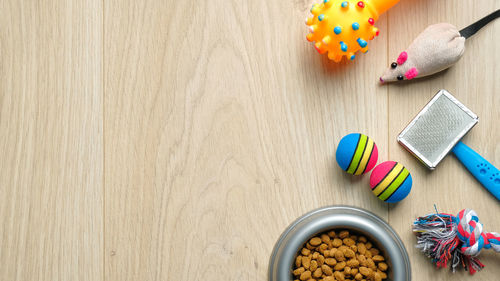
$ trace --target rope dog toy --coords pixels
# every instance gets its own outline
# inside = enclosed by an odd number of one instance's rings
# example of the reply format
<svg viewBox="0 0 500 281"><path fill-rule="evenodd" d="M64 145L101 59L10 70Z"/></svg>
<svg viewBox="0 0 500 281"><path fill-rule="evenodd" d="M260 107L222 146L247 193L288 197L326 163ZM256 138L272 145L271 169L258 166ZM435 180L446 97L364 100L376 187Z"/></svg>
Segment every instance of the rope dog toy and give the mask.
<svg viewBox="0 0 500 281"><path fill-rule="evenodd" d="M413 231L417 238L417 243L416 248L420 249L425 255L432 259L438 268L445 268L451 261L451 270L455 272L456 268L460 266L469 271L471 275L480 270L484 267L477 257L482 249L491 249L500 252L500 234L495 232L486 232L479 220L477 215L474 210L467 209L463 209L455 216L449 214L441 213L432 214L422 217L417 218L413 224Z"/></svg>
<svg viewBox="0 0 500 281"><path fill-rule="evenodd" d="M477 32L483 27L500 16L500 9L466 27L459 31L454 25L447 23L440 23L428 26L423 32L418 35L405 51L401 52L396 60L390 65L379 79L381 83L406 80L428 76L448 68L455 64L461 58L465 51L465 41Z"/></svg>

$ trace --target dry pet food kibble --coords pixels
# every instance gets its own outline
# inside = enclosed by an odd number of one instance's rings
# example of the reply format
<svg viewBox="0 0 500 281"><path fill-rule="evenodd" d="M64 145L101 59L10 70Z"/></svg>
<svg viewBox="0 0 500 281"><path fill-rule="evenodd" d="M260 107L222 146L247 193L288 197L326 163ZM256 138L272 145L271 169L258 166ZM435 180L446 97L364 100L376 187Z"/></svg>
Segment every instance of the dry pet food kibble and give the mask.
<svg viewBox="0 0 500 281"><path fill-rule="evenodd" d="M292 272L293 276L293 281L343 281L352 280L381 281L387 277L388 266L383 255L366 237L354 235L347 230L342 230L338 231L329 231L310 238L298 252Z"/></svg>

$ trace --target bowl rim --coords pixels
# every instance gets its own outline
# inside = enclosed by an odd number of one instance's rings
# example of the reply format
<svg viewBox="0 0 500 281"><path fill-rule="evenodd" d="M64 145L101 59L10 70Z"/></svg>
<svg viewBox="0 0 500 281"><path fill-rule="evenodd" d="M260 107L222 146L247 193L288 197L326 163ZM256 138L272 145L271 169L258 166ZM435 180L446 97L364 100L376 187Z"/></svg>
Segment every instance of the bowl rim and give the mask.
<svg viewBox="0 0 500 281"><path fill-rule="evenodd" d="M297 229L300 224L318 214L321 215L313 219L308 223L310 224L322 218L330 216L341 216L341 213L332 213L332 211L345 211L352 215L375 224L390 235L390 240L394 243L398 253L397 258L402 258L403 260L397 262L402 264L406 268L396 267L399 269L393 271L396 276L405 276L405 281L411 281L411 266L408 253L401 239L394 229L382 218L370 211L359 207L347 205L329 205L312 210L297 218L283 231L273 248L268 265L268 281L279 281L286 280L278 273L284 273L280 269L280 264L278 264L282 258L278 257L286 246L286 242L290 239L291 232ZM391 252L386 248L387 244L382 243L379 239L372 237L375 242L384 248L384 251ZM287 266L289 275L293 266L293 257L292 262ZM354 231L363 232L361 228L351 227ZM298 253L300 246L294 249L294 253ZM387 253L391 259L396 257ZM331 228L335 228L334 223ZM313 234L307 237L311 237L315 234ZM309 238L305 238L305 242ZM307 224L302 227L307 227ZM307 232L314 232L310 230ZM320 213L326 213L323 215Z"/></svg>

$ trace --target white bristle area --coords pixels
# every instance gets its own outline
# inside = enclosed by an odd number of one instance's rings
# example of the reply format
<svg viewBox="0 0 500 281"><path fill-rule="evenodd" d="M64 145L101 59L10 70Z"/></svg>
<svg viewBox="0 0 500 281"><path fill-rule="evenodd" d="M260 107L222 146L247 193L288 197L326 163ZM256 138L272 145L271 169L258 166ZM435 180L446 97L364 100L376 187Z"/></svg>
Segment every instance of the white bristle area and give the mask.
<svg viewBox="0 0 500 281"><path fill-rule="evenodd" d="M445 90L441 90L424 108L398 137L398 141L425 163L431 169L435 168L440 161L446 156L455 145L478 121L477 116L468 109Z"/></svg>

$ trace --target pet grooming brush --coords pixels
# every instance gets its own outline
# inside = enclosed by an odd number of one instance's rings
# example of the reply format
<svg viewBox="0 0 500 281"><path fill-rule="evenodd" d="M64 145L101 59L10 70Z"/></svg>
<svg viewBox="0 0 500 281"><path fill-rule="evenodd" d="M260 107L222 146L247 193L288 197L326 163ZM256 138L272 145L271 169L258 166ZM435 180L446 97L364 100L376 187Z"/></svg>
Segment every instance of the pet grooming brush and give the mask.
<svg viewBox="0 0 500 281"><path fill-rule="evenodd" d="M455 98L450 93L445 90L440 90L434 97L398 136L398 142L402 145L430 169L433 170L451 150L475 178L500 201L500 171L481 156L459 140L478 122L478 117Z"/></svg>

